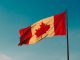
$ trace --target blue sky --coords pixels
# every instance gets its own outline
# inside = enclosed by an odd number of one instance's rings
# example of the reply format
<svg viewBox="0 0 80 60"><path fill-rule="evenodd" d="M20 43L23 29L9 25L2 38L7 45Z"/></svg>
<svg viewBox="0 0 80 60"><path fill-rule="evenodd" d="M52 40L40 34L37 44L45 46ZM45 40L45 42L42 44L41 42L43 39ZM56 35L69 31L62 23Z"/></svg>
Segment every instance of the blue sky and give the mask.
<svg viewBox="0 0 80 60"><path fill-rule="evenodd" d="M78 0L0 0L0 60L66 60L67 57L65 56L67 55L66 52L66 37L64 36L57 36L43 39L42 41L34 45L25 46L19 47L17 45L19 42L19 29L26 27L41 19L46 18L46 17L54 15L64 11L66 8L68 11L68 26L69 30L68 34L69 32L70 52L70 60L80 60L80 7L79 9L80 5L80 1Z"/></svg>

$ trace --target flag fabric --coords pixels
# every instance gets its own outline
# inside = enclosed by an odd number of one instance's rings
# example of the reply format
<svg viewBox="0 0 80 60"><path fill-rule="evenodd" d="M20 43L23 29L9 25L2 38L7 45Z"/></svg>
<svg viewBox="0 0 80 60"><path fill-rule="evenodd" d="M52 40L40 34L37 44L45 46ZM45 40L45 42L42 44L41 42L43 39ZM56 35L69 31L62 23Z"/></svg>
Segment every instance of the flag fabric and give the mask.
<svg viewBox="0 0 80 60"><path fill-rule="evenodd" d="M44 38L46 37L55 36L62 35L60 36L65 35L66 35L66 12L61 12L63 13L57 14L56 15L46 18L45 18L41 20L40 20L37 22L26 28L21 29L19 30L20 36L20 43L18 45L20 46L24 44L34 44L38 42Z"/></svg>

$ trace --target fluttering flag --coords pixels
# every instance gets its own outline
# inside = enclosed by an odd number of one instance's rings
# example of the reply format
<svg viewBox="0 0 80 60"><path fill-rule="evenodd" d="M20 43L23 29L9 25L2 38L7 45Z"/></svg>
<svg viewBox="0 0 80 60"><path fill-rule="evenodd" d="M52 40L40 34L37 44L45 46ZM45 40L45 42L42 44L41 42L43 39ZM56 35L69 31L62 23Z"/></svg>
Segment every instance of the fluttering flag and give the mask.
<svg viewBox="0 0 80 60"><path fill-rule="evenodd" d="M20 35L20 43L18 45L20 46L24 44L34 44L38 42L44 38L46 37L55 36L62 35L60 36L65 35L66 35L66 12L61 12L63 13L57 14L55 15L44 19L40 20L37 22L26 28L24 28L19 31Z"/></svg>

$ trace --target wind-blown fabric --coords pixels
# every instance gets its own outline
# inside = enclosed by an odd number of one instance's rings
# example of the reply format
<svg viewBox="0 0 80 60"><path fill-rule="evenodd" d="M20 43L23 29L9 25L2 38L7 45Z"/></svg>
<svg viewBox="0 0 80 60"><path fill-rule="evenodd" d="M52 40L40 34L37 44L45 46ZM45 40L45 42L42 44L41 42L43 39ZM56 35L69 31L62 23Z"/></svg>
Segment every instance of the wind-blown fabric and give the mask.
<svg viewBox="0 0 80 60"><path fill-rule="evenodd" d="M35 23L30 26L27 27L19 30L20 36L20 43L18 45L20 46L24 44L34 44L46 37L54 36L61 35L66 35L66 12L62 12L64 13L57 14L53 16L46 18L43 19L38 21L38 22Z"/></svg>

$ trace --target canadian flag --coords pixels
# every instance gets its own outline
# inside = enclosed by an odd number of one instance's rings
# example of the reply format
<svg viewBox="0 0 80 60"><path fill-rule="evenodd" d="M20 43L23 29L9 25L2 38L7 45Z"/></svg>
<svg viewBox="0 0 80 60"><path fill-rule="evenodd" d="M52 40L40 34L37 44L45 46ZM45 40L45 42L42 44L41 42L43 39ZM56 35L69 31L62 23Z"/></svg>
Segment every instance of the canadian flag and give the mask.
<svg viewBox="0 0 80 60"><path fill-rule="evenodd" d="M66 35L66 12L65 12L58 14L44 19L40 20L37 22L26 28L24 28L19 31L20 33L20 43L18 45L20 46L24 44L34 44L38 42L44 38L47 37L61 35Z"/></svg>

